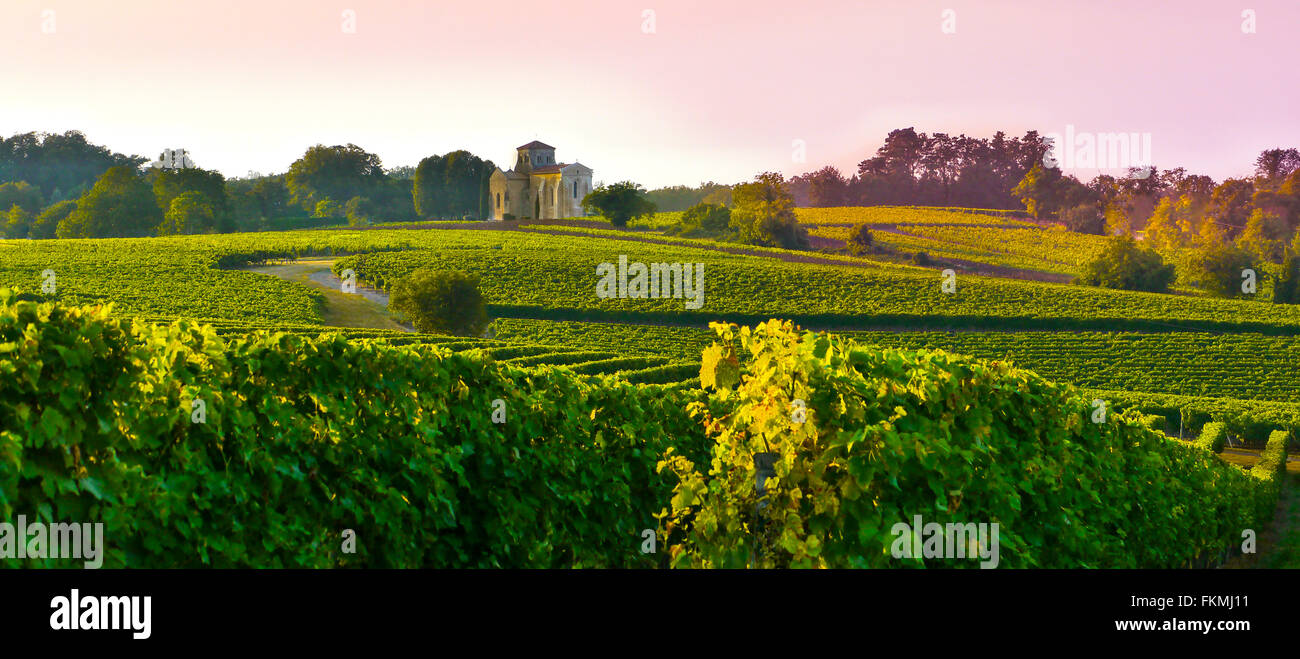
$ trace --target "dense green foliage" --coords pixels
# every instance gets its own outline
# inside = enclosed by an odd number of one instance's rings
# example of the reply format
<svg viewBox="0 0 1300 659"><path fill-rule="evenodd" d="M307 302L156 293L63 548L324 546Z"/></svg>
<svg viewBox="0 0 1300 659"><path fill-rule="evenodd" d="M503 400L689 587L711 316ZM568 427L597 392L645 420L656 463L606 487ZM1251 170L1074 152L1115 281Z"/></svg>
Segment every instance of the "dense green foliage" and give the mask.
<svg viewBox="0 0 1300 659"><path fill-rule="evenodd" d="M754 182L734 186L732 190L733 208L729 222L740 241L751 244L790 249L805 249L808 244L808 232L800 224L794 212L794 199L785 187L783 178L777 173L765 173L758 176Z"/></svg>
<svg viewBox="0 0 1300 659"><path fill-rule="evenodd" d="M1127 290L1157 292L1164 292L1176 278L1175 266L1165 263L1160 255L1153 250L1141 248L1131 236L1115 236L1109 239L1104 249L1085 265L1075 282L1084 285Z"/></svg>
<svg viewBox="0 0 1300 659"><path fill-rule="evenodd" d="M1264 405L1264 401L1282 401L1300 405L1300 365L1291 357L1300 351L1300 337L1250 334L1213 334L1194 332L1151 333L955 331L950 332L846 331L838 333L865 345L911 350L943 350L990 360L1009 361L1051 379L1097 390L1123 390L1197 397L1250 400L1251 405ZM712 334L703 328L517 319L496 319L497 338L546 344L614 350L624 354L659 354L675 360L697 360L701 351L712 343ZM1292 422L1272 417L1268 425L1292 427ZM1175 406L1172 416L1176 433L1179 415Z"/></svg>
<svg viewBox="0 0 1300 659"><path fill-rule="evenodd" d="M1300 304L1300 254L1292 250L1287 250L1282 262L1280 272L1274 285L1272 301L1276 304Z"/></svg>
<svg viewBox="0 0 1300 659"><path fill-rule="evenodd" d="M172 198L162 224L158 228L159 235L169 235L211 233L217 229L217 213L203 193L196 191L189 191Z"/></svg>
<svg viewBox="0 0 1300 659"><path fill-rule="evenodd" d="M78 200L76 208L57 226L57 237L62 238L116 237L134 237L152 235L163 218L152 190L147 182L130 167L118 166L107 170L88 192Z"/></svg>
<svg viewBox="0 0 1300 659"><path fill-rule="evenodd" d="M1179 567L1196 563L1239 543L1242 529L1263 527L1276 503L1276 492L1206 452L1165 437L1128 416L1112 415L1098 422L1091 404L1074 392L1004 363L983 363L943 353L870 350L773 321L752 330L716 325L721 342L705 353L701 382L716 390L709 407L694 405L714 440L711 467L671 453L659 467L679 478L662 531L684 538L671 546L673 565L719 567L804 567L977 566L978 562L891 557L894 524L911 524L914 515L938 524L999 523L1002 567ZM775 454L774 474L761 497L755 489L757 454Z"/></svg>
<svg viewBox="0 0 1300 659"><path fill-rule="evenodd" d="M624 181L598 187L583 197L581 204L585 212L598 214L608 219L615 227L625 227L632 220L653 215L657 210L653 202L648 199L644 190L640 185L630 181Z"/></svg>
<svg viewBox="0 0 1300 659"><path fill-rule="evenodd" d="M294 204L309 212L314 212L321 201L330 200L340 205L354 196L366 195L383 183L384 173L379 157L366 151L354 144L343 146L313 146L298 160L292 163L285 177L285 182Z"/></svg>
<svg viewBox="0 0 1300 659"><path fill-rule="evenodd" d="M440 156L431 156L422 160L416 168L413 189L415 211L418 217L424 219L459 219L463 217L482 219L490 214L491 208L489 197L491 175L497 168L491 160L483 160L467 151L459 150Z"/></svg>
<svg viewBox="0 0 1300 659"><path fill-rule="evenodd" d="M0 211L7 211L16 205L33 215L40 213L44 206L44 201L40 189L33 186L24 181L0 183Z"/></svg>
<svg viewBox="0 0 1300 659"><path fill-rule="evenodd" d="M731 216L730 208L722 205L701 203L690 207L681 213L679 224L668 227L666 234L687 237L723 237L728 233Z"/></svg>
<svg viewBox="0 0 1300 659"><path fill-rule="evenodd" d="M463 336L478 336L482 334L488 323L487 311L479 287L479 277L456 271L443 271L421 268L399 281L392 287L389 308L410 320L418 331L429 333L442 333Z"/></svg>
<svg viewBox="0 0 1300 659"><path fill-rule="evenodd" d="M1105 226L1105 216L1095 204L1086 203L1077 205L1062 212L1060 218L1065 227L1074 232L1088 234L1103 235Z"/></svg>
<svg viewBox="0 0 1300 659"><path fill-rule="evenodd" d="M56 237L58 225L77 208L77 202L69 200L56 203L45 209L33 222L28 236L33 239L51 239Z"/></svg>
<svg viewBox="0 0 1300 659"><path fill-rule="evenodd" d="M866 223L856 225L850 232L846 241L849 251L855 254L861 254L869 252L874 245L874 238Z"/></svg>
<svg viewBox="0 0 1300 659"><path fill-rule="evenodd" d="M1213 453L1219 453L1223 450L1227 437L1227 430L1225 424L1218 422L1213 422L1205 424L1202 428L1201 432L1194 444L1198 447Z"/></svg>
<svg viewBox="0 0 1300 659"><path fill-rule="evenodd" d="M0 291L0 513L7 520L19 511L38 511L43 520L102 520L108 542L104 567L487 567L654 566L656 557L641 554L642 530L656 526L653 516L668 498L669 484L653 467L668 445L697 457L704 442L695 424L681 411L693 393L581 378L555 370L525 371L495 363L485 355L448 353L444 348L347 341L337 334L311 339L270 332L224 339L187 321L152 327L111 317L104 309L17 302L9 291ZM356 554L340 552L344 529L356 531Z"/></svg>
<svg viewBox="0 0 1300 659"><path fill-rule="evenodd" d="M1287 433L1275 433L1253 477L1118 416L1103 424L1091 424L1083 398L1008 364L987 364L945 354L869 349L771 324L735 335L752 354L741 383L705 355L714 394L575 375L563 369L525 370L493 360L540 356L544 347L490 343L480 352L452 353L454 341L400 347L381 342L263 332L221 334L188 321L153 326L112 317L103 309L18 301L4 290L0 305L0 515L32 507L47 519L95 519L106 524L107 567L414 567L651 567L666 559L641 553L642 533L665 507L674 511L658 530L679 564L746 564L754 477L750 451L764 438L781 455L769 492L758 565L901 565L886 555L888 525L917 513L932 521L999 521L1003 566L1177 566L1212 553L1269 509ZM702 421L714 437L718 473L706 478L692 469L710 459ZM807 401L807 418L794 426L786 415L794 396ZM357 554L340 552L345 528L356 532ZM804 515L797 524L782 509Z"/></svg>
<svg viewBox="0 0 1300 659"><path fill-rule="evenodd" d="M483 293L493 317L527 317L576 320L630 320L637 322L705 323L720 318L748 322L778 315L806 323L840 328L869 327L1173 331L1205 329L1290 334L1300 327L1293 307L1244 301L1181 297L966 276L960 276L956 295L943 295L937 272L899 266L857 267L795 263L674 245L629 242L526 233L448 230L408 231L382 229L365 231L308 231L272 234L243 234L115 241L44 241L22 244L0 241L0 284L38 289L42 270L54 267L59 273L59 292L71 302L113 300L127 313L319 323L315 296L307 289L260 275L222 269L273 256L363 254L338 260L335 271L353 267L363 279L385 287L421 266L480 274ZM594 264L616 261L620 253L645 262L705 262L707 293L702 311L687 311L679 299L600 299L594 296Z"/></svg>
<svg viewBox="0 0 1300 659"><path fill-rule="evenodd" d="M1186 264L1186 272L1182 273L1182 278L1217 297L1249 297L1255 293L1244 290L1243 284L1247 270L1253 271L1256 285L1261 284L1255 256L1243 249L1224 245L1214 245L1198 251Z"/></svg>
<svg viewBox="0 0 1300 659"><path fill-rule="evenodd" d="M166 214L165 220L170 230L159 229L159 234L178 233L184 234L234 231L235 225L224 176L217 171L208 171L198 168L184 168L168 170L156 170L149 173L153 180L152 186L159 208ZM179 211L174 206L174 200L185 195L190 195ZM203 217L192 217L193 209L204 208ZM173 218L174 214L189 215L191 217Z"/></svg>
<svg viewBox="0 0 1300 659"><path fill-rule="evenodd" d="M86 191L111 167L121 166L133 169L147 161L144 157L116 153L104 147L89 143L84 135L76 130L59 134L33 133L17 134L7 138L0 138L0 183L24 181L39 189L45 201L51 204L76 198ZM30 211L37 214L39 209Z"/></svg>
<svg viewBox="0 0 1300 659"><path fill-rule="evenodd" d="M684 211L693 206L701 204L724 205L730 202L730 186L713 182L706 182L697 187L693 187L681 185L655 189L647 192L647 197L658 208L662 211Z"/></svg>

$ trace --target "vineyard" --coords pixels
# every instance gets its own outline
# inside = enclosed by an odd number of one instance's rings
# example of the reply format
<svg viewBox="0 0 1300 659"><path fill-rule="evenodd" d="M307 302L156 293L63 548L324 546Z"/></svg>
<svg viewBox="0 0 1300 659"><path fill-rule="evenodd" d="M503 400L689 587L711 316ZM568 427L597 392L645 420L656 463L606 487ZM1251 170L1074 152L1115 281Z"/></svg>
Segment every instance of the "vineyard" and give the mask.
<svg viewBox="0 0 1300 659"><path fill-rule="evenodd" d="M0 289L0 374L0 513L10 518L19 504L48 510L53 518L101 518L117 544L104 557L107 567L624 567L744 565L753 550L761 566L882 567L890 523L914 513L945 521L958 513L1002 521L1002 563L1010 567L1180 567L1211 560L1232 546L1239 529L1260 525L1276 504L1287 435L1275 432L1260 464L1249 473L1220 461L1209 451L1169 439L1125 415L1089 424L1086 400L1027 371L939 352L878 350L798 331L774 321L751 331L718 326L719 339L700 374L707 389L633 385L617 377L586 379L565 368L522 369L476 351L462 354L422 343L400 346L331 334L312 339L280 332L224 335L184 320L166 326L112 317L105 308L22 301ZM778 455L765 518L768 533L752 538L726 517L754 508L752 442L761 440ZM809 400L809 418L746 427L703 422L712 417L757 424L756 408L791 409L795 395ZM403 538L339 555L319 528L356 528L364 537ZM662 559L635 550L645 528L655 530L672 548ZM716 488L695 467L710 455L725 466ZM1180 510L1178 515L1128 516L1128 508ZM1067 473L1078 488L1043 488ZM1026 482L1022 464L1049 465ZM935 500L930 491L961 492L960 499ZM1048 441L1062 431L1074 441Z"/></svg>
<svg viewBox="0 0 1300 659"><path fill-rule="evenodd" d="M133 542L110 560L121 566L285 566L640 567L736 565L747 538L728 534L728 515L751 504L754 466L735 442L760 430L735 424L753 411L789 404L759 386L774 368L806 391L812 430L784 429L808 441L780 447L777 481L868 494L884 506L869 515L847 494L833 502L842 516L826 518L777 490L778 508L825 524L821 536L805 529L766 549L765 566L876 566L882 538L861 529L913 509L944 520L932 491L962 490L962 510L1019 525L1004 540L1004 566L1172 567L1218 561L1232 529L1262 519L1278 488L1268 471L1300 428L1300 316L1291 306L1201 296L1139 293L962 273L947 293L939 269L904 265L883 258L734 245L660 234L681 215L661 213L624 231L596 226L524 224L505 230L454 223L139 239L0 241L0 285L33 294L40 304L4 295L0 341L0 465L1 507L42 500L58 511L99 511ZM876 241L894 251L1069 276L1103 239L1039 227L1010 212L877 207L798 210L813 235L842 241L854 223L872 224ZM323 325L329 302L318 290L246 268L304 257L327 258L335 276L349 270L381 292L420 267L478 274L492 324L484 338ZM682 298L598 297L596 267L622 257L641 263L704 264L703 308L689 309ZM438 549L387 548L339 562L302 524L307 517L440 544ZM1087 496L1182 511L1162 521L1129 519L1068 493L1042 498L1041 483L1013 482L1010 469L1021 463L1072 471ZM1215 457L1215 448L1244 445L1264 450L1249 472ZM930 500L887 491L852 470L884 470ZM654 560L630 552L647 527L673 552ZM173 525L185 496L220 514L189 518L193 533ZM1114 425L1090 429L1084 409L1098 399L1113 413ZM64 490L38 492L30 465L45 465ZM977 401L960 409L924 402L946 390ZM186 406L197 397L208 401L209 424L193 427ZM1158 538L1149 550L1114 540L1116 529ZM1038 530L1086 523L1109 529L1048 537ZM223 524L243 529L228 541L194 545ZM717 368L723 354L752 380L730 382ZM830 332L838 338L814 338L770 318ZM510 409L505 425L487 421L498 398ZM65 448L83 456L60 468L50 452ZM734 478L709 474L710 460L734 467ZM1072 436L1068 452L1046 441L1050 432ZM813 471L813 464L839 464L836 480ZM708 328L715 320L753 327L744 332ZM400 469L439 475L433 480L402 478ZM279 537L274 546L257 545L259 533ZM906 417L875 416L885 409L907 409ZM147 481L129 484L126 473L146 473ZM832 392L859 407L831 405ZM414 456L399 469L393 451ZM369 511L358 500L384 502Z"/></svg>

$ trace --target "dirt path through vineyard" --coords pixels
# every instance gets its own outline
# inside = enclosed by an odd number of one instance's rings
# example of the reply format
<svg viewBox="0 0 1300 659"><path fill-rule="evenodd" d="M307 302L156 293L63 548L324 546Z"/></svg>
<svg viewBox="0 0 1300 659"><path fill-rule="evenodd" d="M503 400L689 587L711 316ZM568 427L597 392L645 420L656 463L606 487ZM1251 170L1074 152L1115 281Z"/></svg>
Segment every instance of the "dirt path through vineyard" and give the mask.
<svg viewBox="0 0 1300 659"><path fill-rule="evenodd" d="M324 258L313 258L281 263L274 263L247 268L252 272L270 275L311 288L324 295L325 303L321 312L324 325L338 327L387 329L412 332L413 328L398 323L387 311L388 295L383 291L364 286L358 285L356 295L342 292L340 279L330 271L334 259Z"/></svg>

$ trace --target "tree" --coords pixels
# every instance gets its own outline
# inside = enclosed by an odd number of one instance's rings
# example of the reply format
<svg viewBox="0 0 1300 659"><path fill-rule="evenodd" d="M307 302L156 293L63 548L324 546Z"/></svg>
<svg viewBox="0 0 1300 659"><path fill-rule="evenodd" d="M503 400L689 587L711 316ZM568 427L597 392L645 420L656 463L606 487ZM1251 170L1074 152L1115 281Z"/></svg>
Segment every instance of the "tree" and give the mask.
<svg viewBox="0 0 1300 659"><path fill-rule="evenodd" d="M385 177L380 158L353 144L343 146L313 146L298 160L291 165L285 179L293 203L310 212L314 210L321 201L327 199L349 199L354 196L367 196Z"/></svg>
<svg viewBox="0 0 1300 659"><path fill-rule="evenodd" d="M1055 209L1059 208L1059 190L1058 182L1061 177L1060 169L1044 167L1041 163L1035 163L1025 174L1011 193L1022 201L1027 212L1036 219L1047 219Z"/></svg>
<svg viewBox="0 0 1300 659"><path fill-rule="evenodd" d="M6 213L0 213L0 219L4 219L0 224L0 237L11 239L22 239L27 238L31 227L32 219L32 214L20 205L14 204Z"/></svg>
<svg viewBox="0 0 1300 659"><path fill-rule="evenodd" d="M1187 224L1186 219L1180 211L1180 205L1169 197L1164 197L1157 205L1151 218L1147 223L1145 230L1145 238L1152 245L1158 248L1167 249L1182 247L1189 241L1182 228Z"/></svg>
<svg viewBox="0 0 1300 659"><path fill-rule="evenodd" d="M813 207L833 207L846 205L848 182L837 168L828 166L806 176L809 186L809 205Z"/></svg>
<svg viewBox="0 0 1300 659"><path fill-rule="evenodd" d="M667 234L688 237L717 237L728 232L729 228L731 212L726 206L704 203L699 203L683 211L681 221L675 226L668 229Z"/></svg>
<svg viewBox="0 0 1300 659"><path fill-rule="evenodd" d="M21 207L30 214L36 214L42 210L44 203L40 190L24 181L0 183L0 211L5 211L16 205Z"/></svg>
<svg viewBox="0 0 1300 659"><path fill-rule="evenodd" d="M1282 216L1256 208L1252 213L1237 241L1237 245L1253 255L1261 262L1277 262L1281 260L1290 230Z"/></svg>
<svg viewBox="0 0 1300 659"><path fill-rule="evenodd" d="M1227 179L1213 190L1208 208L1208 219L1219 226L1207 231L1203 229L1202 234L1208 237L1221 236L1225 239L1232 239L1243 229L1250 215L1254 186L1250 179Z"/></svg>
<svg viewBox="0 0 1300 659"><path fill-rule="evenodd" d="M412 190L414 211L417 217L424 219L473 217L482 219L490 210L491 206L489 198L490 178L497 168L491 161L482 159L465 150L457 150L441 156L433 156L423 159L416 168Z"/></svg>
<svg viewBox="0 0 1300 659"><path fill-rule="evenodd" d="M344 206L344 213L347 218L349 226L366 226L370 224L370 214L371 204L370 200L362 197L353 197Z"/></svg>
<svg viewBox="0 0 1300 659"><path fill-rule="evenodd" d="M151 188L131 167L117 166L106 171L89 191L78 200L76 208L60 223L56 232L59 238L138 237L152 235L163 218Z"/></svg>
<svg viewBox="0 0 1300 659"><path fill-rule="evenodd" d="M1284 178L1300 168L1300 150L1293 148L1286 149L1276 148L1263 151L1255 161L1255 175L1271 181Z"/></svg>
<svg viewBox="0 0 1300 659"><path fill-rule="evenodd" d="M1084 203L1075 206L1061 213L1061 219L1066 228L1074 232L1098 235L1104 234L1105 219L1102 213L1098 208L1096 204Z"/></svg>
<svg viewBox="0 0 1300 659"><path fill-rule="evenodd" d="M1300 304L1300 234L1296 234L1291 243L1285 250L1280 273L1274 280L1273 296L1272 302L1276 304Z"/></svg>
<svg viewBox="0 0 1300 659"><path fill-rule="evenodd" d="M647 197L640 185L629 181L625 181L607 185L602 185L586 195L582 201L583 210L597 213L608 219L614 226L625 227L631 219L652 215L657 211L656 206Z"/></svg>
<svg viewBox="0 0 1300 659"><path fill-rule="evenodd" d="M697 188L683 185L673 186L652 190L647 193L647 198L654 203L659 211L683 211L699 203L726 204L728 199L730 186L717 183L711 181L700 184Z"/></svg>
<svg viewBox="0 0 1300 659"><path fill-rule="evenodd" d="M318 201L313 212L313 217L320 218L340 218L344 216L344 210L342 206L332 199L325 198Z"/></svg>
<svg viewBox="0 0 1300 659"><path fill-rule="evenodd" d="M725 206L705 203L701 203L685 211L683 215L684 221L696 224L704 231L715 233L726 231L730 224L731 211Z"/></svg>
<svg viewBox="0 0 1300 659"><path fill-rule="evenodd" d="M47 208L33 221L29 237L35 239L52 239L56 237L58 225L76 209L77 203L71 200L67 200L55 204Z"/></svg>
<svg viewBox="0 0 1300 659"><path fill-rule="evenodd" d="M268 219L287 215L292 204L292 196L288 188L285 175L263 177L256 180L251 187L249 194L254 201L256 210L262 218Z"/></svg>
<svg viewBox="0 0 1300 659"><path fill-rule="evenodd" d="M419 332L450 334L460 336L482 336L488 322L485 302L479 289L479 276L457 271L448 271L420 268L392 286L388 309L408 318Z"/></svg>
<svg viewBox="0 0 1300 659"><path fill-rule="evenodd" d="M419 217L416 212L413 197L414 185L413 178L406 178L402 179L390 177L384 180L371 194L367 207L367 212L371 219L377 219L385 221L402 220L413 220ZM414 167L408 167L412 172L414 176Z"/></svg>
<svg viewBox="0 0 1300 659"><path fill-rule="evenodd" d="M781 247L788 249L805 249L808 244L807 231L799 224L795 215L793 197L785 187L783 177L777 173L766 173L758 175L755 182L736 186L733 190L733 200L735 207L731 215L731 226L736 230L740 240L750 244Z"/></svg>
<svg viewBox="0 0 1300 659"><path fill-rule="evenodd" d="M1175 267L1164 263L1160 255L1153 250L1143 248L1129 235L1119 235L1107 239L1106 245L1100 253L1084 265L1081 274L1074 280L1076 284L1119 289L1158 292L1165 292L1176 277Z"/></svg>
<svg viewBox="0 0 1300 659"><path fill-rule="evenodd" d="M52 203L76 198L86 191L110 168L120 165L134 170L147 161L145 157L115 153L104 147L90 144L81 132L69 131L61 134L27 133L0 140L0 182L13 181L26 181L39 190L44 199ZM39 211L28 208L33 214Z"/></svg>
<svg viewBox="0 0 1300 659"><path fill-rule="evenodd" d="M178 233L206 233L212 231L227 232L235 230L235 220L227 190L227 181L221 173L197 168L184 168L168 170L154 170L147 175L153 177L153 190L159 207L165 213L170 212L174 200L187 193L194 193L200 195L203 203L211 214L212 218L203 220L205 228L200 231L182 231ZM196 202L187 202L186 208L193 208Z"/></svg>
<svg viewBox="0 0 1300 659"><path fill-rule="evenodd" d="M1243 273L1247 270L1260 271L1256 264L1255 256L1241 248L1226 244L1213 244L1199 250L1188 260L1183 276L1183 280L1204 290L1215 297L1240 297L1244 295L1242 284L1245 278Z"/></svg>
<svg viewBox="0 0 1300 659"><path fill-rule="evenodd" d="M216 230L216 213L204 193L196 191L188 191L172 199L163 221L158 228L159 235L174 235L212 233Z"/></svg>

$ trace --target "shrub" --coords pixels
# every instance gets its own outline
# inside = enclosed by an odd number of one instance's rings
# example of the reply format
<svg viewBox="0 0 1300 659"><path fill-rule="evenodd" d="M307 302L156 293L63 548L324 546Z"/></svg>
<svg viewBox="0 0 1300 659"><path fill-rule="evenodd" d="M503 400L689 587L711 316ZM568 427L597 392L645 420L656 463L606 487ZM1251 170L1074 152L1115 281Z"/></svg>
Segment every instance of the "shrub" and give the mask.
<svg viewBox="0 0 1300 659"><path fill-rule="evenodd" d="M749 244L790 249L806 249L809 243L807 231L798 221L794 211L794 198L786 187L782 175L774 173L765 173L758 176L756 182L738 185L733 188L732 196L735 207L731 214L730 226L735 229L739 240Z"/></svg>
<svg viewBox="0 0 1300 659"><path fill-rule="evenodd" d="M874 244L874 239L866 223L860 223L855 226L850 233L847 242L848 249L854 254L862 254L870 251Z"/></svg>
<svg viewBox="0 0 1300 659"><path fill-rule="evenodd" d="M458 271L441 271L421 267L391 287L389 308L408 318L419 332L467 336L481 336L488 324L485 302L479 289L479 276Z"/></svg>
<svg viewBox="0 0 1300 659"><path fill-rule="evenodd" d="M727 230L730 220L730 209L723 205L702 203L688 209L684 212L683 219L688 222L698 225L702 230L710 232L721 232Z"/></svg>
<svg viewBox="0 0 1300 659"><path fill-rule="evenodd" d="M1243 291L1244 270L1260 270L1255 264L1255 256L1246 250L1225 244L1214 244L1199 250L1187 261L1183 276L1183 280L1204 290L1215 297L1240 297L1247 294Z"/></svg>
<svg viewBox="0 0 1300 659"><path fill-rule="evenodd" d="M919 251L912 254L910 261L913 265L924 266L930 266L933 262L927 253L923 251Z"/></svg>
<svg viewBox="0 0 1300 659"><path fill-rule="evenodd" d="M1158 292L1165 292L1176 277L1174 266L1165 263L1157 252L1142 248L1132 237L1125 235L1109 237L1103 250L1083 266L1082 272L1075 280L1076 284L1119 289Z"/></svg>

